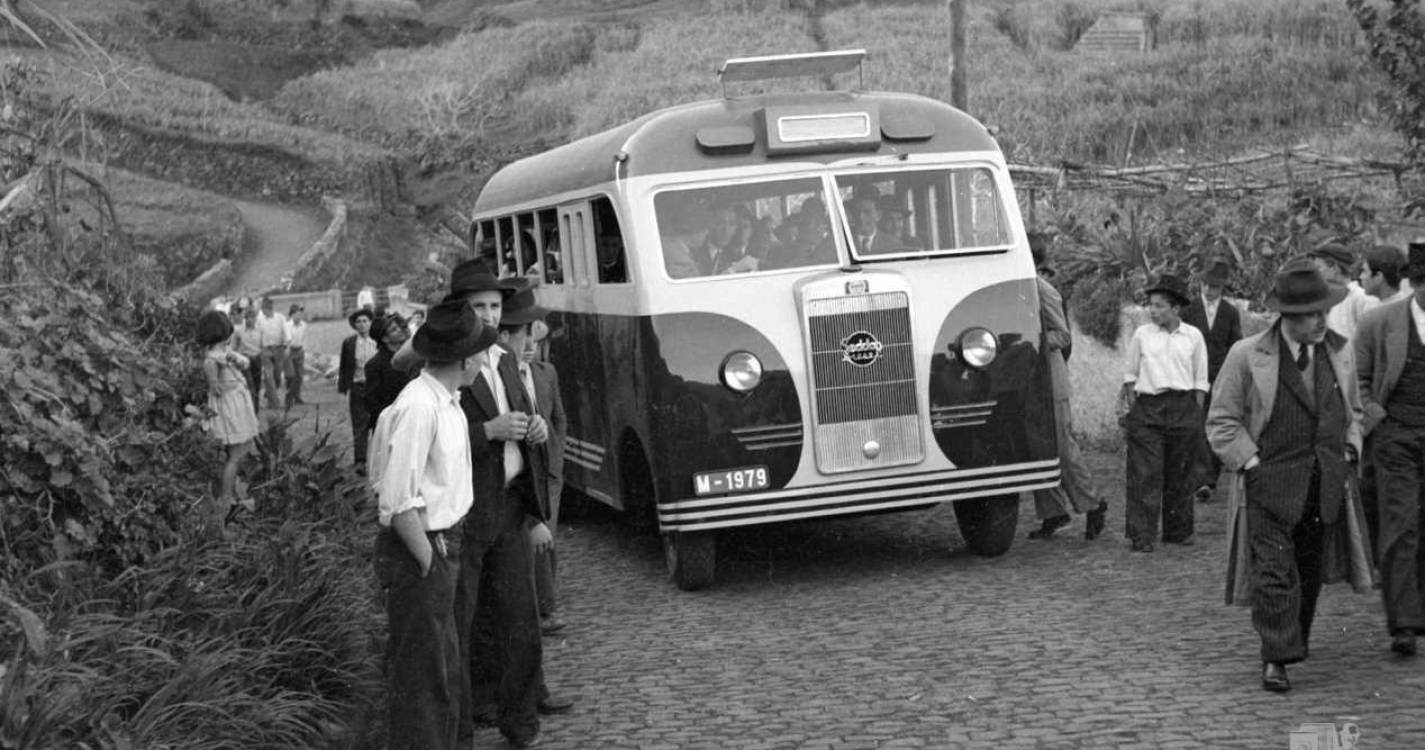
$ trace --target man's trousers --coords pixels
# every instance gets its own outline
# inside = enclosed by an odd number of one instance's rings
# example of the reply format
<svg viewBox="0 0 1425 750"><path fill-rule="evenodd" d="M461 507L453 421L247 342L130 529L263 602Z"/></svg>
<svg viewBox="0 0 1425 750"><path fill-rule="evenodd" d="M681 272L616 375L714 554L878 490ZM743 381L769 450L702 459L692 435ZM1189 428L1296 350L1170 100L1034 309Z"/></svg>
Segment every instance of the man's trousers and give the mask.
<svg viewBox="0 0 1425 750"><path fill-rule="evenodd" d="M1423 505L1425 499L1425 426L1409 426L1389 417L1371 432L1380 528L1379 532L1381 585L1389 633L1407 630L1425 635L1425 555L1422 551L1421 539L1425 534Z"/></svg>
<svg viewBox="0 0 1425 750"><path fill-rule="evenodd" d="M1253 502L1249 478L1246 500L1246 514L1253 579L1252 621L1261 638L1261 657L1264 662L1287 664L1301 661L1306 657L1310 632L1322 583L1323 527L1319 510L1319 474L1312 478L1300 520L1294 524ZM1343 517L1337 523L1346 523Z"/></svg>
<svg viewBox="0 0 1425 750"><path fill-rule="evenodd" d="M1203 426L1202 415L1193 391L1170 391L1155 395L1138 394L1127 418L1127 478L1126 533L1131 541L1150 544L1158 539L1158 515L1162 514L1162 540L1168 542L1183 541L1194 533L1194 511L1191 494Z"/></svg>

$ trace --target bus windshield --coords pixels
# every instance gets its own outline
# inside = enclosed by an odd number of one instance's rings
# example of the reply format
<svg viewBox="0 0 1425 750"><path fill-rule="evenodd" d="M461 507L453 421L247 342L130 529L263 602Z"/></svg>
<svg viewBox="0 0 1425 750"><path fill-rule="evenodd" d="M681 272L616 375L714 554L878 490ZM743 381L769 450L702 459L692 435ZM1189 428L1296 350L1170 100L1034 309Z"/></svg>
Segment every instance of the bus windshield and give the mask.
<svg viewBox="0 0 1425 750"><path fill-rule="evenodd" d="M839 260L832 230L834 219L827 206L822 179L813 177L690 189L666 190L655 196L655 210L667 273L675 279L836 264Z"/></svg>
<svg viewBox="0 0 1425 750"><path fill-rule="evenodd" d="M821 178L810 177L662 191L654 198L655 210L667 273L675 279L837 264L835 237L838 215L830 210ZM834 184L847 224L841 235L848 238L854 258L861 263L949 254L1008 250L1011 240L1007 212L990 168L982 166L863 172L834 176Z"/></svg>

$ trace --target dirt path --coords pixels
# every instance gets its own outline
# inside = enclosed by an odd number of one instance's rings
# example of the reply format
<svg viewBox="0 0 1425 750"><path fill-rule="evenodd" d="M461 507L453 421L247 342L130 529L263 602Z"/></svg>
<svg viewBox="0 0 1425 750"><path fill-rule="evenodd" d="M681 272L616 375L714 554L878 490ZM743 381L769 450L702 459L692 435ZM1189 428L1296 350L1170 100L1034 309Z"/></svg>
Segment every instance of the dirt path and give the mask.
<svg viewBox="0 0 1425 750"><path fill-rule="evenodd" d="M329 219L326 213L319 209L290 207L232 199L232 203L242 214L248 233L248 242L252 244L247 262L239 267L227 290L228 295L238 295L244 290L260 291L277 287L282 277L290 272L296 259L318 239L326 229Z"/></svg>

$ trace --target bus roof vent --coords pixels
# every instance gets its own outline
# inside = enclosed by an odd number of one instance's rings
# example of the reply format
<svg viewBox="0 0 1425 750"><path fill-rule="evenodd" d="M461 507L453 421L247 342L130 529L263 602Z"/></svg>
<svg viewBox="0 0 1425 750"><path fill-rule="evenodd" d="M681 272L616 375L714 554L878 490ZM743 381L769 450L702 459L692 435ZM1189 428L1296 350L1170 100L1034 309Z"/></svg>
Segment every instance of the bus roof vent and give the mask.
<svg viewBox="0 0 1425 750"><path fill-rule="evenodd" d="M858 73L858 88L863 84L863 63L867 53L864 49L853 49L821 52L734 58L726 60L717 71L726 96L726 84L732 82L742 82L805 76L826 76L845 73L855 69Z"/></svg>

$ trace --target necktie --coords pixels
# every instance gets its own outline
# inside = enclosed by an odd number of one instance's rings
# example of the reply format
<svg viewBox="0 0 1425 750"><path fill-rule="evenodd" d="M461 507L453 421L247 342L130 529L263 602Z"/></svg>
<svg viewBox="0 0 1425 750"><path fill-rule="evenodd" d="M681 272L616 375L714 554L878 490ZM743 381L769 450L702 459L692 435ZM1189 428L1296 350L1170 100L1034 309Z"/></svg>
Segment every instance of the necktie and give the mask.
<svg viewBox="0 0 1425 750"><path fill-rule="evenodd" d="M531 411L536 412L538 407L535 396L535 386L532 377L531 369L527 363L522 362L520 365L520 372L530 405Z"/></svg>
<svg viewBox="0 0 1425 750"><path fill-rule="evenodd" d="M1304 372L1309 366L1311 361L1309 345L1303 343L1299 348L1298 355L1296 359L1296 364L1299 370Z"/></svg>

